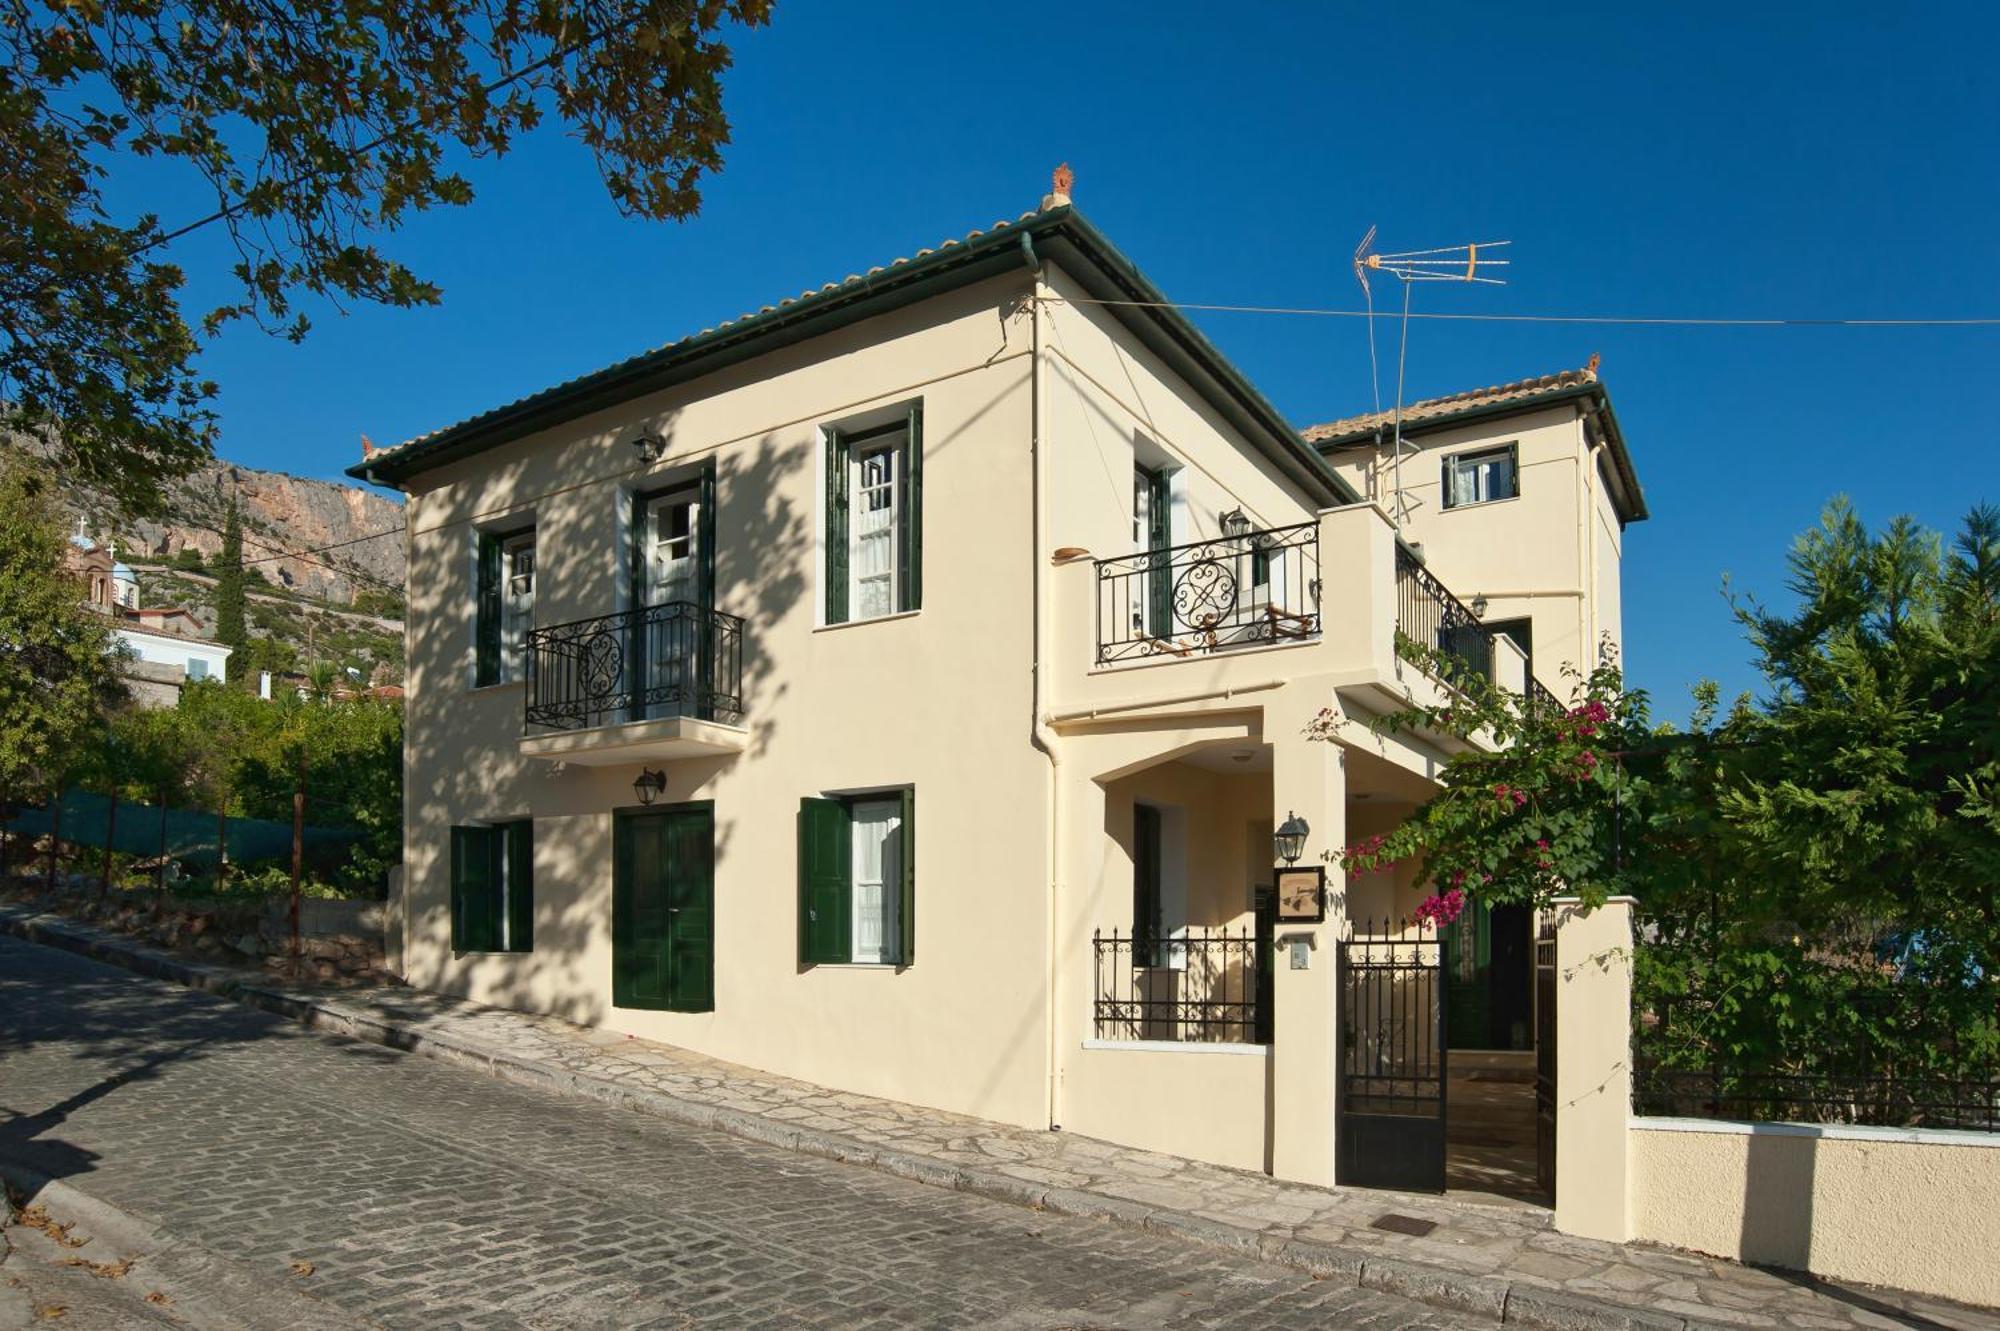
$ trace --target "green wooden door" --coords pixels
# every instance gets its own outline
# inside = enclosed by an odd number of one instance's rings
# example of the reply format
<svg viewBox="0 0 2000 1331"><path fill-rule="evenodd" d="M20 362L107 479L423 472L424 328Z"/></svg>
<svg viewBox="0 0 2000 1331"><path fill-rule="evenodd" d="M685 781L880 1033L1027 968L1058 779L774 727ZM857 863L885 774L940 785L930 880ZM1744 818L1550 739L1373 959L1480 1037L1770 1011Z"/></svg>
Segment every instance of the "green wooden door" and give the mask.
<svg viewBox="0 0 2000 1331"><path fill-rule="evenodd" d="M614 824L613 1001L615 1006L686 1011L710 1011L713 1007L713 814L706 805L616 815Z"/></svg>

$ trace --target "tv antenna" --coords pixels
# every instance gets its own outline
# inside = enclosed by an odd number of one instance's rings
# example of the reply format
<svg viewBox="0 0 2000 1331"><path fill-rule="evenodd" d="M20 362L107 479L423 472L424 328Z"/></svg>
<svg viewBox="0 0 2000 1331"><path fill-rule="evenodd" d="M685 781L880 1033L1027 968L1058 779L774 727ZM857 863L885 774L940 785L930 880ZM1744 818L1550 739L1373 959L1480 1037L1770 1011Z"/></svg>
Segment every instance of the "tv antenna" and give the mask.
<svg viewBox="0 0 2000 1331"><path fill-rule="evenodd" d="M1377 230L1372 224L1354 251L1353 270L1367 301L1369 341L1375 413L1381 415L1379 372L1374 333L1375 316L1370 275L1386 273L1400 281L1403 295L1396 392L1392 431L1392 479L1394 518L1400 532L1409 509L1402 484L1401 465L1405 449L1401 432L1411 295L1414 285L1425 282L1453 282L1482 285L1505 285L1505 276L1492 276L1491 270L1510 267L1509 258L1492 256L1512 243L1504 240L1385 254L1373 250Z"/></svg>

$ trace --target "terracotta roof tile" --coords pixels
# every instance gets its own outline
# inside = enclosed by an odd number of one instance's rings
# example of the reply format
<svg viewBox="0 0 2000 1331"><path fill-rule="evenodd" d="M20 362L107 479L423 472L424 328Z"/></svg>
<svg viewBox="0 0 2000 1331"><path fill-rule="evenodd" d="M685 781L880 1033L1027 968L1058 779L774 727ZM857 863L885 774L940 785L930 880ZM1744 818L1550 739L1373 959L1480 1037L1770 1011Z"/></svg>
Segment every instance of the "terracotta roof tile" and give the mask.
<svg viewBox="0 0 2000 1331"><path fill-rule="evenodd" d="M1402 420L1405 425L1441 419L1480 408L1509 403L1528 403L1550 393L1598 384L1596 369L1585 367L1413 402L1402 407ZM1315 444L1358 436L1394 424L1394 411L1366 413L1302 429L1303 438Z"/></svg>

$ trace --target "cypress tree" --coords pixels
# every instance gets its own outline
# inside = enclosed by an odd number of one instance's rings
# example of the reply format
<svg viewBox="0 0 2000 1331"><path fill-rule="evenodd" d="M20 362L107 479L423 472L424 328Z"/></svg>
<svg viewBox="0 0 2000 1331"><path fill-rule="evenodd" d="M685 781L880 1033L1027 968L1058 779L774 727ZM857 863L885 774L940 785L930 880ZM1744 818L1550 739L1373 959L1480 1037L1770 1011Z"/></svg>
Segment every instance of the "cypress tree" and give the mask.
<svg viewBox="0 0 2000 1331"><path fill-rule="evenodd" d="M222 548L217 560L215 640L240 651L247 643L241 527L236 499L232 497L227 508Z"/></svg>

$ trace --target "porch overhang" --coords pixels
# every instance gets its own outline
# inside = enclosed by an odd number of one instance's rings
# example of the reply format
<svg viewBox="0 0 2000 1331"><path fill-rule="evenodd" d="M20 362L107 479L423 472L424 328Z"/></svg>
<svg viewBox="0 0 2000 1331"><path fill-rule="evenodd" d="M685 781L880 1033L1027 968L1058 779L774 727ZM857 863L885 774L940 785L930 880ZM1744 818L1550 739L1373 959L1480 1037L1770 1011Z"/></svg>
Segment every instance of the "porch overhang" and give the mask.
<svg viewBox="0 0 2000 1331"><path fill-rule="evenodd" d="M666 718L528 735L519 741L522 756L589 766L618 766L657 760L734 755L747 750L750 737L747 728L691 717Z"/></svg>

